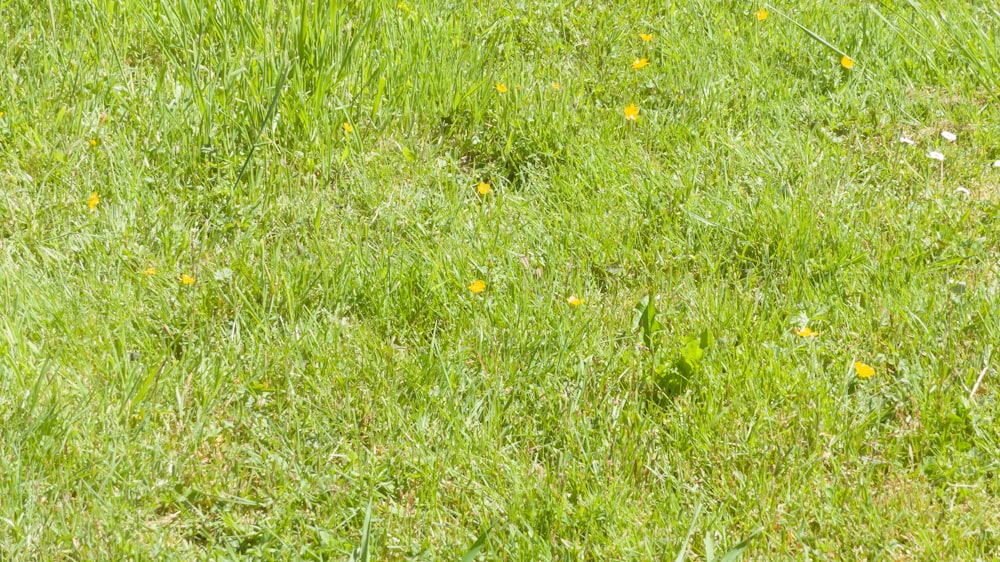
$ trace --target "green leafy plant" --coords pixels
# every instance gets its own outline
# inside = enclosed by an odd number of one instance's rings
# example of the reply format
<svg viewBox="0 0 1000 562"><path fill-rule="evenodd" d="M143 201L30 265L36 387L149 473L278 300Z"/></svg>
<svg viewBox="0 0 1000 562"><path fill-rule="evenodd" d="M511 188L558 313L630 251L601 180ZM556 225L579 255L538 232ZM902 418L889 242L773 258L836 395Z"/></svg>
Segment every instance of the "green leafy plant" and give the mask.
<svg viewBox="0 0 1000 562"><path fill-rule="evenodd" d="M632 326L633 332L637 333L645 350L649 353L649 380L657 393L664 396L673 397L681 394L692 380L700 372L706 351L714 345L714 336L708 328L696 335L685 338L672 362L664 363L659 360L661 349L658 335L665 329L657 318L659 313L654 300L650 295L646 295L636 303Z"/></svg>
<svg viewBox="0 0 1000 562"><path fill-rule="evenodd" d="M635 308L635 314L633 318L633 331L638 331L641 335L643 345L655 356L657 345L656 335L664 329L657 318L658 312L655 303L650 294L647 294L636 303Z"/></svg>
<svg viewBox="0 0 1000 562"><path fill-rule="evenodd" d="M707 350L714 345L714 336L710 330L706 329L696 336L692 336L685 339L680 351L674 362L674 365L681 376L689 379L696 375L700 370L703 359Z"/></svg>

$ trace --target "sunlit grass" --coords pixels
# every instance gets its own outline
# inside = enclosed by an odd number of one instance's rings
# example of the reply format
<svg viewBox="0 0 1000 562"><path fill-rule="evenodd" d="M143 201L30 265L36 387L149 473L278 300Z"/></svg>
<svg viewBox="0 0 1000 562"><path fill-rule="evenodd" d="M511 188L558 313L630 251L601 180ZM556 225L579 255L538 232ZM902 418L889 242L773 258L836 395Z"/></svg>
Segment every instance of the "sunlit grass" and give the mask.
<svg viewBox="0 0 1000 562"><path fill-rule="evenodd" d="M751 559L988 559L1000 556L996 360L1000 258L996 6L957 2L772 4L607 2L133 2L15 2L0 14L0 559L488 559L701 560L743 551Z"/></svg>

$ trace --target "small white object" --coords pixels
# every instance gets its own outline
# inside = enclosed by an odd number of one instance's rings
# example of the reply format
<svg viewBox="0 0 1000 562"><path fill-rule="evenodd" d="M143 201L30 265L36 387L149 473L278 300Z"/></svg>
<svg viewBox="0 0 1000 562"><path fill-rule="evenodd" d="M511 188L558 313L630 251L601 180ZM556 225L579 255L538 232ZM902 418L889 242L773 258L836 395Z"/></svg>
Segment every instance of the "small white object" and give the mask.
<svg viewBox="0 0 1000 562"><path fill-rule="evenodd" d="M230 280L233 276L234 271L229 268L223 268L216 271L213 274L214 279L218 281L225 281Z"/></svg>
<svg viewBox="0 0 1000 562"><path fill-rule="evenodd" d="M971 400L973 400L989 368L989 364L982 369L982 370L970 393L969 398Z"/></svg>
<svg viewBox="0 0 1000 562"><path fill-rule="evenodd" d="M967 286L965 282L959 281L960 282L951 283L951 292L956 295L961 295L966 292Z"/></svg>
<svg viewBox="0 0 1000 562"><path fill-rule="evenodd" d="M954 190L958 193L964 194L967 198L968 197L972 194L970 192L967 188L963 187L959 187Z"/></svg>
<svg viewBox="0 0 1000 562"><path fill-rule="evenodd" d="M904 144L911 145L911 146L916 144L915 141L905 136L902 136L899 138L899 142Z"/></svg>
<svg viewBox="0 0 1000 562"><path fill-rule="evenodd" d="M937 160L943 162L945 158L943 153L936 151L930 151L927 156L933 160Z"/></svg>
<svg viewBox="0 0 1000 562"><path fill-rule="evenodd" d="M954 142L957 140L957 136L953 133L949 131L942 131L941 136L950 142Z"/></svg>
<svg viewBox="0 0 1000 562"><path fill-rule="evenodd" d="M992 167L996 168L1000 168L1000 160L998 160L993 162Z"/></svg>

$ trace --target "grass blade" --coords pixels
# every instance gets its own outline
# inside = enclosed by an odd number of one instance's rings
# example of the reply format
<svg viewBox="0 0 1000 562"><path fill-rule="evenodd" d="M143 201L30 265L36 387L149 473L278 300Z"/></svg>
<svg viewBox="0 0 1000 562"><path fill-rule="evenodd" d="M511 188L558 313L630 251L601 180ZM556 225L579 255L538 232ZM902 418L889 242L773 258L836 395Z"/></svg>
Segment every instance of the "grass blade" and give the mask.
<svg viewBox="0 0 1000 562"><path fill-rule="evenodd" d="M734 562L740 558L749 545L751 541L761 534L763 528L757 528L747 537L728 551L718 562Z"/></svg>
<svg viewBox="0 0 1000 562"><path fill-rule="evenodd" d="M370 554L369 550L371 530L372 507L374 507L370 499L367 509L362 534L362 539L358 548L352 553L351 562L370 562Z"/></svg>
<svg viewBox="0 0 1000 562"><path fill-rule="evenodd" d="M287 65L278 82L273 96L265 116L258 127L245 159L234 182L234 186L239 184L253 155L258 141L263 130L272 119L279 99L284 87L285 82L292 65Z"/></svg>
<svg viewBox="0 0 1000 562"><path fill-rule="evenodd" d="M849 56L842 50L835 46L825 39L786 14L770 5L769 9L796 26L812 38L842 56Z"/></svg>
<svg viewBox="0 0 1000 562"><path fill-rule="evenodd" d="M695 526L700 514L702 508L702 504L698 504L685 539L679 552L674 562L684 562L689 544L694 531Z"/></svg>
<svg viewBox="0 0 1000 562"><path fill-rule="evenodd" d="M472 562L484 546L488 535L495 525L495 524L488 528L479 536L475 542L463 556L460 562Z"/></svg>

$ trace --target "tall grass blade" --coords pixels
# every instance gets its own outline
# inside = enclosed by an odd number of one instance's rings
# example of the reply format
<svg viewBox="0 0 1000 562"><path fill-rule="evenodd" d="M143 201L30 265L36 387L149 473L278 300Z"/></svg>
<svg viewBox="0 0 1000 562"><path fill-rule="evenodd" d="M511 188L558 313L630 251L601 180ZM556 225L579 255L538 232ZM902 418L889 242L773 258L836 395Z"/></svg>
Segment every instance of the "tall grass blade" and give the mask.
<svg viewBox="0 0 1000 562"><path fill-rule="evenodd" d="M806 27L781 11L771 6L770 9L783 18L796 26L812 38L837 53L843 56L849 56L842 50L835 46L812 30Z"/></svg>
<svg viewBox="0 0 1000 562"><path fill-rule="evenodd" d="M484 547L487 537L495 525L494 523L479 536L475 542L463 556L460 562L472 562L482 549Z"/></svg>
<svg viewBox="0 0 1000 562"><path fill-rule="evenodd" d="M370 499L366 512L362 533L362 539L359 547L351 554L350 562L370 562L370 545L371 527L372 509L373 505Z"/></svg>
<svg viewBox="0 0 1000 562"><path fill-rule="evenodd" d="M719 562L734 562L740 558L749 545L752 540L762 533L763 528L758 528L752 532L749 536L729 550L724 556L717 561Z"/></svg>
<svg viewBox="0 0 1000 562"><path fill-rule="evenodd" d="M258 141L263 130L272 119L279 99L284 87L285 82L289 72L293 64L288 64L280 77L268 109L266 115L257 128L255 135L244 161L234 182L234 186L239 184L253 155Z"/></svg>
<svg viewBox="0 0 1000 562"><path fill-rule="evenodd" d="M694 529L701 512L702 504L699 503L697 507L686 536L681 548L674 562L684 562L689 544L694 531Z"/></svg>

